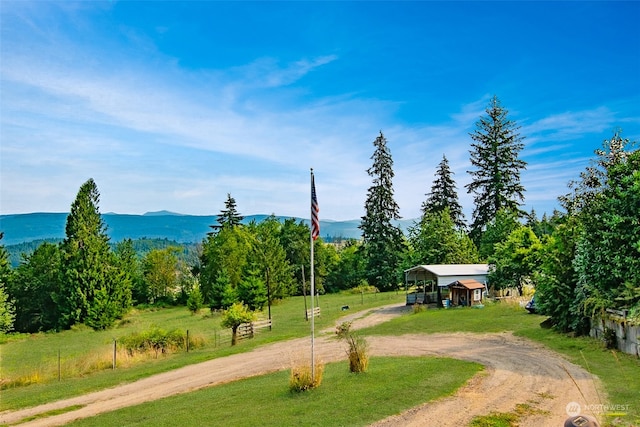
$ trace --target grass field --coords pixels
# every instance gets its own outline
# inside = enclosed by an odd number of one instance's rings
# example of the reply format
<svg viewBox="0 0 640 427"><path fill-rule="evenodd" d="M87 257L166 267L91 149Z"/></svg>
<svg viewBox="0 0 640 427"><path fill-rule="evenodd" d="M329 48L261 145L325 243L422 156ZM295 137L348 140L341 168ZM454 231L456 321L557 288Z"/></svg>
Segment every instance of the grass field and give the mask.
<svg viewBox="0 0 640 427"><path fill-rule="evenodd" d="M3 390L0 410L24 407L72 396L130 381L192 363L248 350L269 342L303 336L309 334L309 323L304 320L304 303L302 298L293 298L272 307L273 331L260 333L253 339L242 341L234 349L224 340L217 316L200 315L192 316L184 307L136 313L126 319L118 328L101 332L81 329L55 334L39 334L1 345L2 357L2 377L19 374L27 367L33 367L43 363L56 363L58 348L70 358L85 359L88 352L111 351L113 339L135 330L142 330L154 324L167 329L178 327L203 336L207 341L206 345L188 354L182 353L159 357L127 368L105 369L82 376L63 377L59 383L56 378L32 385ZM611 404L629 406L623 421L629 425L640 425L640 360L633 356L606 350L600 341L588 338L573 338L539 327L545 317L529 314L517 305L503 303L488 304L482 309L429 310L400 317L389 322L361 331L365 334L398 335L407 333L468 332L476 333L509 331L541 343L565 356L569 360L596 375L602 380ZM352 311L404 301L404 294L389 293L373 295L330 295L321 297L322 316L316 322L316 331L332 326L339 317L345 314L339 307L349 305ZM286 391L286 379L278 377L286 372L247 381L272 382ZM334 368L329 365L325 385L332 384ZM177 412L181 400L166 400L179 405L168 409L170 413ZM341 400L343 391L335 391L335 400ZM223 387L216 387L205 392L217 393ZM301 415L302 407L288 409ZM311 394L322 394L324 386ZM362 409L353 412L359 419ZM233 387L258 387L239 384ZM247 412L238 406L237 412Z"/></svg>
<svg viewBox="0 0 640 427"><path fill-rule="evenodd" d="M266 343L309 335L311 325L305 319L305 304L302 297L293 297L271 307L274 328L257 333L255 338L241 341L234 347L230 347L230 331L220 328L220 315L204 310L199 315L193 315L184 307L171 308L152 311L134 311L115 328L104 331L94 331L84 326L59 333L43 333L23 336L0 345L1 368L0 375L3 381L13 381L17 384L32 384L6 388L2 392L0 410L22 408L77 395L127 382L190 364L249 350ZM206 342L204 346L188 353L182 352L170 355L164 355L124 366L118 361L116 371L112 370L113 341L134 332L145 330L155 325L166 330L174 329L189 330L190 336L201 336ZM320 297L321 316L315 322L317 331L333 326L337 318L345 314L340 308L348 304L352 311L404 301L404 294L392 292L373 294L333 294ZM60 351L61 381L58 381L58 353Z"/></svg>
<svg viewBox="0 0 640 427"><path fill-rule="evenodd" d="M304 393L291 393L288 389L288 371L256 377L123 409L72 423L73 426L176 426L226 425L235 427L274 426L363 426L436 398L452 394L471 377L482 369L482 365L445 358L403 357L399 358L372 358L369 371L363 374L350 374L347 361L327 365L324 372L322 385L318 388Z"/></svg>

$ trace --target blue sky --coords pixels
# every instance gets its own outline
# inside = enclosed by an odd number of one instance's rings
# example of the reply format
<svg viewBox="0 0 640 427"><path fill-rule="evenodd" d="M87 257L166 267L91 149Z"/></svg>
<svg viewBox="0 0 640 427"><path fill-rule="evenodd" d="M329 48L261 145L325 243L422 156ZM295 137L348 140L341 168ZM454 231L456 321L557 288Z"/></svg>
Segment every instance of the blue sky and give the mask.
<svg viewBox="0 0 640 427"><path fill-rule="evenodd" d="M640 142L640 2L365 2L117 2L13 2L1 0L0 44L0 213L67 212L82 183L93 177L101 194L100 211L137 214L160 210L199 215L218 214L230 192L242 214L271 214L309 217L309 167L314 167L321 219L356 219L363 215L374 139L382 129L394 159L394 194L404 218L417 218L439 162L445 154L455 175L461 203L469 221L474 201L464 188L468 182L470 134L492 95L498 96L525 138L521 157L529 163L522 175L527 209L550 213L558 205L556 199L588 164L595 150L620 127L624 136Z"/></svg>

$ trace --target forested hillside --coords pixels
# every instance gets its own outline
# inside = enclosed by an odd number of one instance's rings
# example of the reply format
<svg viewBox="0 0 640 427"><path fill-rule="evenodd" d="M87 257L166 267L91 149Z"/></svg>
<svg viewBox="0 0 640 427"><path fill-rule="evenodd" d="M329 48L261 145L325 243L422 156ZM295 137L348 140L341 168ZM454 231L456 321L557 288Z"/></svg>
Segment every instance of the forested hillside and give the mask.
<svg viewBox="0 0 640 427"><path fill-rule="evenodd" d="M181 215L164 212L135 215L108 213L101 215L107 227L107 234L113 242L117 242L127 238L133 239L148 238L168 239L181 243L189 243L200 242L211 230L210 225L215 224L217 220L217 215L205 216ZM11 245L38 240L53 239L64 239L65 223L68 213L31 213L27 214L0 215L0 231L4 232L3 244ZM321 221L322 238L326 241L342 238L360 238L359 220L339 221ZM253 221L259 222L265 219L268 215L251 215L244 218L243 223L247 224ZM402 229L406 229L412 223L411 219L397 222ZM283 221L289 217L279 216L278 220ZM296 221L303 220L296 217Z"/></svg>

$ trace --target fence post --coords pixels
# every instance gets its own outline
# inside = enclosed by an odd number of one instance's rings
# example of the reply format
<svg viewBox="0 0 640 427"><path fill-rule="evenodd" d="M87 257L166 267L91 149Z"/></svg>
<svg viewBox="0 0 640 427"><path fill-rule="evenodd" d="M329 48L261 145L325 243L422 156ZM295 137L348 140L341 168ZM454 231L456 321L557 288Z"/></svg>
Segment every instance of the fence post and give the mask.
<svg viewBox="0 0 640 427"><path fill-rule="evenodd" d="M58 380L60 383L61 379L61 353L59 348L58 350Z"/></svg>
<svg viewBox="0 0 640 427"><path fill-rule="evenodd" d="M189 331L187 328L186 333L186 351L188 354L189 350Z"/></svg>
<svg viewBox="0 0 640 427"><path fill-rule="evenodd" d="M116 356L117 348L116 346L117 342L115 338L113 341L113 368L111 369L115 370L116 368Z"/></svg>

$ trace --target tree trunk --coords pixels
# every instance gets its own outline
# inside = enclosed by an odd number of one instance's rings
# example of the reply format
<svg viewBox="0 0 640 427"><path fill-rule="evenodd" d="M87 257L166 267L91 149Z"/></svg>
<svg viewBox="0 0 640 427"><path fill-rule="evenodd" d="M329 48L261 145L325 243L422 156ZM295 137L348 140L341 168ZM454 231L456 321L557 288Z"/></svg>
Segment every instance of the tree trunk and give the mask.
<svg viewBox="0 0 640 427"><path fill-rule="evenodd" d="M236 345L237 337L237 332L238 326L234 326L232 329L232 339L231 344L232 346Z"/></svg>

